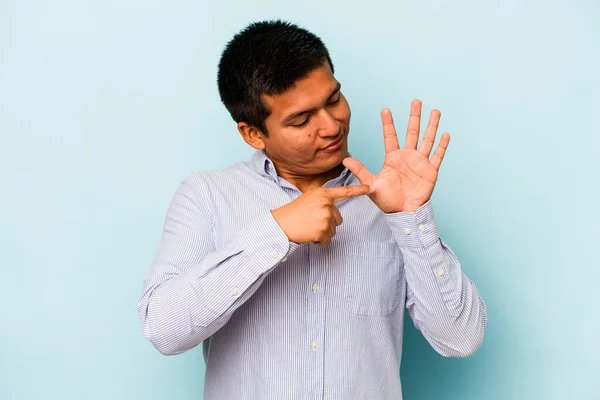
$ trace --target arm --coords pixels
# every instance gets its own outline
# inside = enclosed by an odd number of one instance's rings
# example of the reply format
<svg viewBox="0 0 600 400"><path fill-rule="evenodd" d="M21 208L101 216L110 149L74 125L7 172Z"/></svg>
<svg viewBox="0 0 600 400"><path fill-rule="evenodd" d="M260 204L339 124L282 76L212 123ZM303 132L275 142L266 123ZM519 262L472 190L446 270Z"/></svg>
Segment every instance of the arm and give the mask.
<svg viewBox="0 0 600 400"><path fill-rule="evenodd" d="M296 249L298 245L289 241L274 219L270 211L262 213L246 226L239 230L234 238L221 248L217 249L214 242L214 231L209 208L201 193L203 186L199 175L192 175L181 183L169 207L165 221L160 246L150 272L145 278L143 293L138 302L138 311L144 334L161 353L169 355L178 354L193 348L225 325L235 310L251 297L266 277L282 259Z"/></svg>
<svg viewBox="0 0 600 400"><path fill-rule="evenodd" d="M415 212L405 212L386 214L387 221L403 254L405 272L407 283L407 308L416 328L420 330L428 342L439 354L449 357L468 357L478 349L483 341L487 318L486 306L475 286L462 271L460 263L454 253L439 237L431 202L429 200Z"/></svg>
<svg viewBox="0 0 600 400"><path fill-rule="evenodd" d="M447 132L442 135L435 152L431 155L441 114L438 110L432 110L423 139L418 147L422 103L417 98L412 103L404 147L400 148L390 109L384 109L381 114L384 134L385 156L384 165L378 174L374 175L359 161L350 157L343 160L344 165L354 173L362 184L371 185L370 199L386 214L388 223L403 254L407 288L407 308L415 324L436 351L445 356L465 357L474 353L482 343L487 320L485 304L471 281L463 274L457 258L447 245L439 238L430 199L438 178L438 172L450 141L450 136Z"/></svg>

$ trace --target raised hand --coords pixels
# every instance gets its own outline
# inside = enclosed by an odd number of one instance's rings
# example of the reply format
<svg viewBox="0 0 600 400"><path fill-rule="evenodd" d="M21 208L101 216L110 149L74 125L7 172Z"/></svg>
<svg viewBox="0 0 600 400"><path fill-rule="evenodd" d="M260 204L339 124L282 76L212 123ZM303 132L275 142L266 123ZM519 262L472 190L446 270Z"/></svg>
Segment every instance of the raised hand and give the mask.
<svg viewBox="0 0 600 400"><path fill-rule="evenodd" d="M434 144L441 114L439 110L431 111L429 122L420 145L417 150L420 129L421 105L420 100L413 100L411 104L411 112L406 135L406 142L403 148L399 147L398 140L390 109L384 109L381 113L383 126L385 150L386 154L383 167L378 174L374 175L359 161L349 157L343 160L343 164L356 175L360 182L371 187L370 199L383 211L389 213L408 211L413 212L428 201L431 196L437 180L439 169L450 140L450 136L447 132L442 135L438 146L430 159L430 154Z"/></svg>
<svg viewBox="0 0 600 400"><path fill-rule="evenodd" d="M336 205L340 201L350 198L370 193L370 186L363 185L359 186L346 186L326 188L320 187L309 192L303 194L293 201L271 212L275 220L284 232L290 241L300 244L311 242L324 246L329 245L336 232L336 227L342 223L342 217Z"/></svg>

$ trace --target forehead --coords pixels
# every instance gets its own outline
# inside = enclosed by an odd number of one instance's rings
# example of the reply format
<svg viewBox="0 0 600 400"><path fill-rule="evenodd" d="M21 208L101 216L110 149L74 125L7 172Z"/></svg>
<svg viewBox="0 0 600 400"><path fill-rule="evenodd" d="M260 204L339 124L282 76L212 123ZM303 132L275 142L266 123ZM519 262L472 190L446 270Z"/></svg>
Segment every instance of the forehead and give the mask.
<svg viewBox="0 0 600 400"><path fill-rule="evenodd" d="M271 111L270 118L282 119L291 113L308 109L320 107L324 104L332 93L337 88L338 83L332 73L328 63L314 70L306 77L300 80L296 81L295 85L284 93L277 95L265 95L264 99Z"/></svg>

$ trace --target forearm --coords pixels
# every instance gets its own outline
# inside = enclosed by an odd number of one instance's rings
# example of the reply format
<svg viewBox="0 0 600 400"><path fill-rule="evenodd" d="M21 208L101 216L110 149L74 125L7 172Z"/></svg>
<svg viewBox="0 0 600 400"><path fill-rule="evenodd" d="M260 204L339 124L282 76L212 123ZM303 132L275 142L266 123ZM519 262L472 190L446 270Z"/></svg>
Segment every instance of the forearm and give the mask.
<svg viewBox="0 0 600 400"><path fill-rule="evenodd" d="M210 265L210 259L186 273L169 278L160 283L149 283L144 296L140 299L139 310L145 335L162 354L177 354L191 349L213 334L226 324L232 313L252 296L272 268L266 268L263 273L247 254L239 253ZM274 267L280 260L273 260Z"/></svg>
<svg viewBox="0 0 600 400"><path fill-rule="evenodd" d="M193 348L225 325L234 311L248 300L258 288L267 275L292 249L286 242L272 240L255 242L264 244L261 249L252 250L244 246L236 239L220 251L208 254L202 262L184 273L176 274L163 273L151 275L146 281L144 293L139 304L139 311L145 335L162 354L177 354ZM167 266L162 264L159 269L165 271Z"/></svg>
<svg viewBox="0 0 600 400"><path fill-rule="evenodd" d="M400 213L389 216L392 229L403 254L405 275L407 284L407 307L416 326L436 351L444 356L467 357L474 353L482 343L487 320L487 314L485 305L475 286L462 271L459 261L450 248L439 238L431 204L427 203L415 213Z"/></svg>
<svg viewBox="0 0 600 400"><path fill-rule="evenodd" d="M467 357L473 354L480 346L483 340L487 316L485 305L475 286L461 270L460 265L449 248L441 240L427 248L417 248L403 249L406 279L408 288L407 299L407 307L415 324L435 350L442 355L452 357Z"/></svg>

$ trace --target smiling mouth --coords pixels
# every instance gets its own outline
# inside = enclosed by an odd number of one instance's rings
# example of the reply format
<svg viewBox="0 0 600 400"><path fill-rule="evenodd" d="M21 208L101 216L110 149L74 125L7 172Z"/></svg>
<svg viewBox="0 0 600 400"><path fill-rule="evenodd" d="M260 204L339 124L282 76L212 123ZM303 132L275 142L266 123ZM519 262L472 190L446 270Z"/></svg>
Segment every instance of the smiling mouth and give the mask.
<svg viewBox="0 0 600 400"><path fill-rule="evenodd" d="M330 149L328 148L334 147L340 143L343 139L343 134L340 138L333 142L328 145L327 147L323 148L323 150Z"/></svg>

